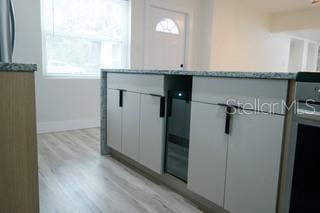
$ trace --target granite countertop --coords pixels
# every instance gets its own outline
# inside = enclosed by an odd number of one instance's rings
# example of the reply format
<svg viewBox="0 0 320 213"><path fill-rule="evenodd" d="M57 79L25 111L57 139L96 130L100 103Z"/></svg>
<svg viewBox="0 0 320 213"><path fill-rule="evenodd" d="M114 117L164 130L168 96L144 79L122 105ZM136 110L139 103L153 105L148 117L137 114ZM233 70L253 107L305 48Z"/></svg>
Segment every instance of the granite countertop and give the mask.
<svg viewBox="0 0 320 213"><path fill-rule="evenodd" d="M214 77L239 78L260 79L268 79L289 80L295 80L297 75L297 73L282 72L246 72L238 71L240 72L234 71L193 71L171 70L158 70L126 69L103 69L100 71L110 73L118 73L141 74L146 74L169 75L189 75L193 76Z"/></svg>
<svg viewBox="0 0 320 213"><path fill-rule="evenodd" d="M21 72L32 72L37 70L37 65L35 64L30 64L14 63L8 63L0 62L0 72L18 71Z"/></svg>

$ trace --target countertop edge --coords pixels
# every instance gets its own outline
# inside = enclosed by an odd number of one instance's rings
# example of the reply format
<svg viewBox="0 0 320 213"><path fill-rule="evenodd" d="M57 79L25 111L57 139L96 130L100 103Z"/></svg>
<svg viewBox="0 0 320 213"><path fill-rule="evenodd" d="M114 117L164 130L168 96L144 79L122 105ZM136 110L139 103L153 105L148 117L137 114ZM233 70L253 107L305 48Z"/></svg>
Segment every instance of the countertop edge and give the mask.
<svg viewBox="0 0 320 213"><path fill-rule="evenodd" d="M101 69L102 74L103 73L116 73L139 74L144 74L167 75L186 75L202 77L213 77L236 78L259 79L284 80L296 80L297 73L283 72L248 72L238 71L240 72L234 71L192 71L170 70L150 70L128 69Z"/></svg>
<svg viewBox="0 0 320 213"><path fill-rule="evenodd" d="M0 72L33 72L37 71L37 66L36 64L32 64L16 63L8 63L0 62Z"/></svg>

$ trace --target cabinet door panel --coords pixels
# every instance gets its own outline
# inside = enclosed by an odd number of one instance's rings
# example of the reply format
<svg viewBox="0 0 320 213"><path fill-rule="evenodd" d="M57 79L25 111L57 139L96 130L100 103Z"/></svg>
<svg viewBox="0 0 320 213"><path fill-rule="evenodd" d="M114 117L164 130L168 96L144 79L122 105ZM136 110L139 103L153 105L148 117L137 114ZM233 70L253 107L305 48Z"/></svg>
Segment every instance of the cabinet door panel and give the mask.
<svg viewBox="0 0 320 213"><path fill-rule="evenodd" d="M207 103L217 104L218 103L226 103L234 105L244 105L245 103L249 103L255 105L258 98L260 103L267 103L274 104L273 112L284 114L286 113L282 106L282 101L287 100L288 81L286 80L245 79L235 78L225 78L203 77L193 77L193 91L192 100ZM267 106L261 108L258 110L265 111L271 111Z"/></svg>
<svg viewBox="0 0 320 213"><path fill-rule="evenodd" d="M160 118L160 98L155 96L147 95L141 95L141 103L140 126L140 163L150 169L156 172L161 174L163 170L163 154L164 140L163 142L164 134L164 118Z"/></svg>
<svg viewBox="0 0 320 213"><path fill-rule="evenodd" d="M139 159L139 138L140 110L140 94L137 93L125 92L123 98L123 114L122 137L122 153L126 155L134 160L138 161Z"/></svg>
<svg viewBox="0 0 320 213"><path fill-rule="evenodd" d="M122 135L121 137L122 131L122 109L119 105L119 91L117 90L108 89L107 94L107 144L112 148L120 152L121 152L122 142Z"/></svg>
<svg viewBox="0 0 320 213"><path fill-rule="evenodd" d="M233 115L229 142L227 166L226 191L225 198L225 207L228 211L236 213L246 213L251 212L268 213L272 213L276 212L276 207L278 183L279 172L283 134L284 116L260 114L245 115L247 114L239 114Z"/></svg>
<svg viewBox="0 0 320 213"><path fill-rule="evenodd" d="M191 121L189 158L188 181L188 188L192 191L223 207L224 191L225 179L226 161L228 137L225 133L225 120L226 108L214 105L192 102Z"/></svg>

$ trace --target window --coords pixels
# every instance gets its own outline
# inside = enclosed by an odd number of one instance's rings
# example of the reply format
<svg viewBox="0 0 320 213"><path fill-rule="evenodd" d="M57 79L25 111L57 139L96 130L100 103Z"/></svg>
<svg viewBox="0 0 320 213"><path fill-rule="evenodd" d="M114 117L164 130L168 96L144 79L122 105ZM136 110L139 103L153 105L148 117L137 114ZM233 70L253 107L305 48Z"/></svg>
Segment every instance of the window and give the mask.
<svg viewBox="0 0 320 213"><path fill-rule="evenodd" d="M128 64L129 16L129 6L127 0L43 0L43 27L45 69L47 76L86 77L95 77L99 76L101 68L126 68Z"/></svg>
<svg viewBox="0 0 320 213"><path fill-rule="evenodd" d="M173 20L168 18L165 18L163 19L157 24L156 29L157 32L161 32L166 33L178 35L179 34L179 30L176 24Z"/></svg>

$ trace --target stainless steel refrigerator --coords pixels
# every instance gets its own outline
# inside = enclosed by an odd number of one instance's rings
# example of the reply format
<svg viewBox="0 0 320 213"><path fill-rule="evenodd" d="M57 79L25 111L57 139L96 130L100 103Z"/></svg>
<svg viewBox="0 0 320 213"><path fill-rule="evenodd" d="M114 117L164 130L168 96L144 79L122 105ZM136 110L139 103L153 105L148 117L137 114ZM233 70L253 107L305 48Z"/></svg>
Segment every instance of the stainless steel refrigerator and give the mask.
<svg viewBox="0 0 320 213"><path fill-rule="evenodd" d="M15 24L14 9L13 5L12 0L0 0L0 62L11 62L12 60L12 56L14 48L15 40Z"/></svg>

